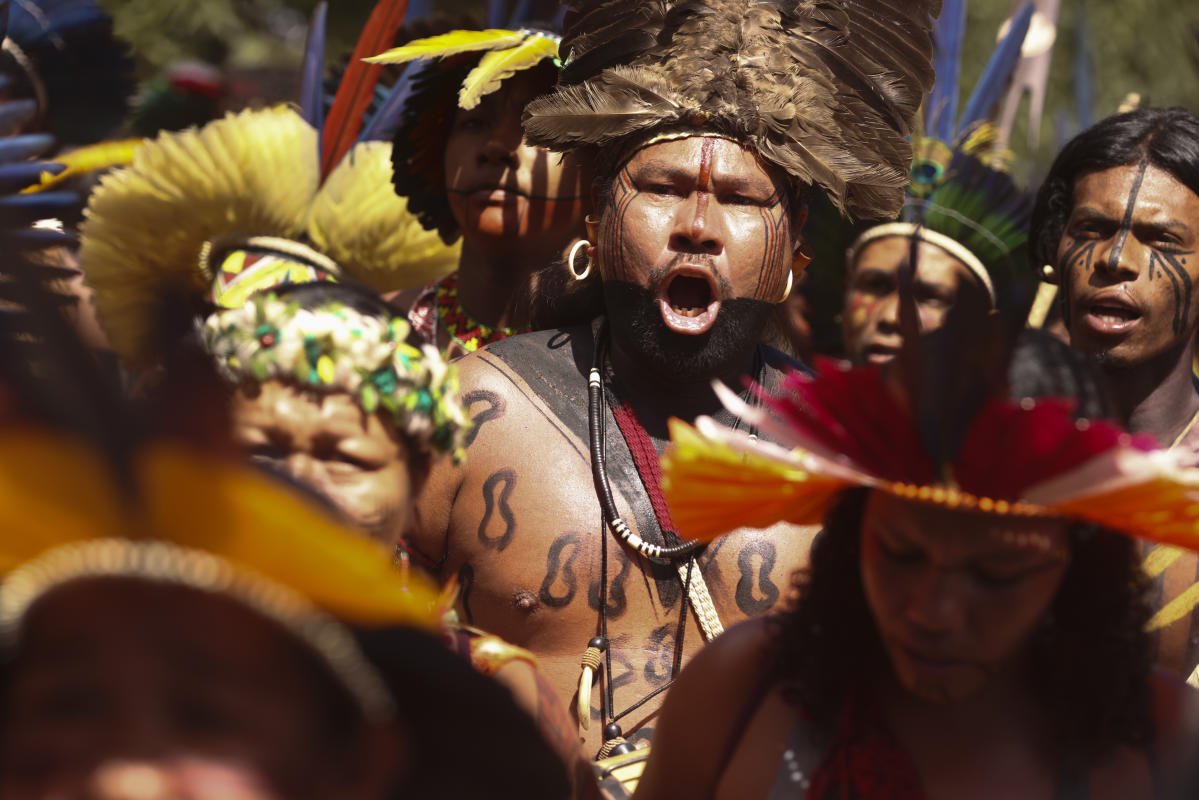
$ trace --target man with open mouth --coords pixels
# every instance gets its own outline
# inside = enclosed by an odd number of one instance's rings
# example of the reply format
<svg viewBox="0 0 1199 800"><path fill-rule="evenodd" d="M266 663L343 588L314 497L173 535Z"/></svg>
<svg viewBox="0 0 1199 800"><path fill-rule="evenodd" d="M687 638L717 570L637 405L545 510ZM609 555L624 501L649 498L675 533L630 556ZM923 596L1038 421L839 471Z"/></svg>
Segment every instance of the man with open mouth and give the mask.
<svg viewBox="0 0 1199 800"><path fill-rule="evenodd" d="M1199 327L1199 294L1194 291L1199 272L1199 119L1185 109L1140 109L1106 119L1069 142L1056 159L1038 195L1031 232L1032 256L1047 280L1059 285L1059 307L1073 347L1093 357L1105 378L1119 421L1132 433L1152 435L1164 447L1182 451L1186 464L1199 467L1199 393L1193 367L1193 349ZM1158 662L1187 676L1199 661L1199 615L1194 612L1199 563L1194 556L1160 549L1150 552L1145 568L1158 582L1160 612L1150 624L1158 633Z"/></svg>
<svg viewBox="0 0 1199 800"><path fill-rule="evenodd" d="M601 757L627 752L649 737L662 696L682 663L727 624L771 610L785 593L787 575L806 560L808 536L786 539L741 530L711 549L678 538L659 487L658 460L670 418L720 413L714 380L752 399L743 378L774 387L794 362L759 344L768 317L807 262L801 235L808 191L817 186L843 211L870 219L894 216L901 206L912 153L906 136L924 92L932 81L929 32L938 2L876 5L732 1L652 4L632 1L575 3L560 49L566 56L557 91L526 106L524 129L530 143L583 156L593 173L594 216L587 219L587 238L566 259L576 279L570 293L594 300L569 327L510 337L459 361L463 398L476 427L461 468L435 468L418 502L418 530L409 538L444 578L458 576L462 617L534 652L562 698L576 711L586 752ZM847 70L861 79L852 85L824 77Z"/></svg>

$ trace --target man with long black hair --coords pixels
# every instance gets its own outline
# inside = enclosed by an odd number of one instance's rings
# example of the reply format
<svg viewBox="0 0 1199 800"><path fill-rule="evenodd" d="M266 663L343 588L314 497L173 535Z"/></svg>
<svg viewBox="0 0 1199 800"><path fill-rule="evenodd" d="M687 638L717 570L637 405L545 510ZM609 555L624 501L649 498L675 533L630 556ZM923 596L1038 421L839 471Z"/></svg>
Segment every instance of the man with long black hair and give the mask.
<svg viewBox="0 0 1199 800"><path fill-rule="evenodd" d="M1031 231L1032 257L1045 276L1059 285L1059 308L1073 347L1091 356L1104 375L1119 420L1132 433L1150 434L1164 447L1183 451L1186 462L1199 467L1199 391L1193 371L1193 348L1199 324L1199 119L1183 108L1137 110L1107 118L1068 143L1056 159L1038 195ZM1150 625L1160 629L1158 661L1186 676L1199 660L1199 639L1195 635L1194 601L1186 600L1199 575L1196 557L1159 549L1151 553L1145 567L1158 581L1159 612Z"/></svg>

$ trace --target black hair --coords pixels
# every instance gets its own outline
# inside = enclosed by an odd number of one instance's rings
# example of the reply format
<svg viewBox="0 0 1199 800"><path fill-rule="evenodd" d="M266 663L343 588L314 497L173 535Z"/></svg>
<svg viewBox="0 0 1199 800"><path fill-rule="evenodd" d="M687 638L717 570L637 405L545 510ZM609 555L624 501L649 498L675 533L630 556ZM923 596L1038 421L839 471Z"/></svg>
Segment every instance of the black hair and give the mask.
<svg viewBox="0 0 1199 800"><path fill-rule="evenodd" d="M1013 401L1026 398L1059 397L1075 400L1077 404L1074 417L1091 420L1116 418L1115 407L1110 397L1107 386L1091 360L1053 335L1043 330L1027 329L1020 332L1007 372L1008 392Z"/></svg>
<svg viewBox="0 0 1199 800"><path fill-rule="evenodd" d="M495 681L477 673L467 660L457 655L435 638L412 629L395 628L356 632L360 645L387 683L397 703L399 716L410 735L408 764L413 765L393 794L396 798L441 798L451 800L544 798L548 800L566 799L570 794L570 786L563 763L544 740L532 718L519 708L510 691Z"/></svg>
<svg viewBox="0 0 1199 800"><path fill-rule="evenodd" d="M1199 196L1199 118L1185 108L1172 107L1139 109L1107 118L1083 132L1067 143L1055 160L1037 195L1031 226L1029 256L1034 268L1038 270L1044 265L1056 265L1058 249L1073 207L1075 182L1087 174L1130 165L1143 161L1168 173Z"/></svg>
<svg viewBox="0 0 1199 800"><path fill-rule="evenodd" d="M459 87L481 58L480 54L462 54L424 65L411 81L411 92L394 138L392 151L393 185L397 194L408 199L408 211L415 215L426 230L436 230L446 245L455 242L461 233L450 209L446 192L444 173L445 149L448 136L456 112Z"/></svg>
<svg viewBox="0 0 1199 800"><path fill-rule="evenodd" d="M325 281L291 284L271 288L268 291L280 298L297 304L304 309L315 309L330 303L336 302L348 307L361 314L386 319L394 318L397 314L396 309L387 304L377 292L351 282L340 282Z"/></svg>
<svg viewBox="0 0 1199 800"><path fill-rule="evenodd" d="M1148 582L1140 568L1141 558L1135 542L1124 535L1081 523L1070 526L1071 561L1044 624L1032 640L1031 690L1048 717L1059 758L1072 765L1089 763L1120 745L1145 746L1152 734L1150 686L1150 642L1143 628L1150 614L1146 598ZM869 490L857 489L846 492L826 518L824 528L813 544L809 566L792 577L792 610L781 618L781 648L776 666L778 677L791 685L801 705L818 725L832 727L847 700L858 688L871 683L888 662L866 599L860 574L861 531Z"/></svg>
<svg viewBox="0 0 1199 800"><path fill-rule="evenodd" d="M1152 734L1149 677L1151 646L1144 627L1150 615L1147 594L1149 583L1142 570L1140 550L1132 538L1085 523L1072 523L1068 529L1072 558L1044 623L1032 641L1032 692L1048 716L1060 756L1071 764L1096 758L1119 744L1143 745ZM832 725L850 693L875 679L888 662L865 596L860 572L861 530L870 489L847 490L826 517L824 527L814 542L808 567L792 575L791 611L782 617L781 651L777 666L779 678L793 684L803 708L821 725ZM1083 357L1042 331L1023 331L1007 371L1009 395L1014 399L1048 397L1078 399L1077 418L1109 417L1111 406L1102 390L1100 380Z"/></svg>

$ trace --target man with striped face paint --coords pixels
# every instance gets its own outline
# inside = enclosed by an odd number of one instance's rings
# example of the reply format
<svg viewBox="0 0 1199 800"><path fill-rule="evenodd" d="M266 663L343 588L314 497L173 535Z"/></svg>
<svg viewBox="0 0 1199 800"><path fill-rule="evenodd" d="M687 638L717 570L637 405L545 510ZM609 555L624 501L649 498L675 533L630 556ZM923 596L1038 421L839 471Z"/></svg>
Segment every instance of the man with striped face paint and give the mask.
<svg viewBox="0 0 1199 800"><path fill-rule="evenodd" d="M801 2L591 0L572 4L559 50L565 56L556 91L525 106L524 129L528 143L581 157L593 179L594 215L585 220L587 236L570 250L565 266L574 314L561 328L506 338L458 361L463 400L476 424L461 468L435 468L418 501L418 529L408 540L444 578L458 578L462 617L535 653L559 695L575 712L586 754L604 759L642 746L650 739L663 695L684 663L727 624L771 611L786 595L788 575L805 562L810 536L781 537L729 523L731 535L719 549L680 539L663 496L658 463L670 419L724 414L713 383L754 403L744 378L770 388L796 363L760 343L766 322L808 260L801 242L809 187L819 187L843 211L869 218L894 217L901 205L912 151L905 136L931 78L929 30L936 2L877 5L836 1L837 15ZM836 85L832 60L854 62L866 85ZM814 44L813 32L838 38L836 51Z"/></svg>
<svg viewBox="0 0 1199 800"><path fill-rule="evenodd" d="M1199 467L1199 397L1194 370L1194 348L1199 322L1199 119L1183 108L1137 110L1107 118L1068 143L1056 159L1038 195L1031 234L1033 258L1047 280L1058 285L1058 306L1072 346L1093 359L1103 377L1117 418L1131 433L1152 435L1162 447L1173 449L1188 466ZM1157 612L1148 625L1155 633L1157 662L1184 677L1199 681L1199 558L1160 546L1148 552L1144 569L1155 582L1151 597Z"/></svg>
<svg viewBox="0 0 1199 800"><path fill-rule="evenodd" d="M668 137L636 151L610 180L600 184L598 235L586 255L596 264L604 283L605 304L612 334L612 358L653 369L660 376L707 381L714 377L733 378L751 371L755 351L774 304L786 299L791 289L790 269L801 243L800 232L808 210L789 188L786 176L762 163L753 151L728 138L700 135Z"/></svg>
<svg viewBox="0 0 1199 800"><path fill-rule="evenodd" d="M1033 228L1034 255L1048 280L1059 285L1059 308L1073 346L1093 357L1108 377L1117 413L1132 432L1153 434L1163 446L1185 448L1199 466L1199 434L1194 423L1199 417L1199 397L1192 374L1193 348L1199 321L1199 187L1199 119L1185 109L1143 109L1109 118L1077 137L1063 148L1039 193Z"/></svg>

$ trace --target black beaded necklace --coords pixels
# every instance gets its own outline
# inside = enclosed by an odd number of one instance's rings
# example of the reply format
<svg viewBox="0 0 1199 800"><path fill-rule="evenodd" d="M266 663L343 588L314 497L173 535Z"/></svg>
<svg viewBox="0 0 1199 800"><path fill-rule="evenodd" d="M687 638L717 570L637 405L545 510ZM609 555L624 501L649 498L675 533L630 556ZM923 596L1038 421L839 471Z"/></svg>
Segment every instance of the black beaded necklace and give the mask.
<svg viewBox="0 0 1199 800"><path fill-rule="evenodd" d="M600 635L591 639L583 659L584 668L596 669L602 653L606 673L601 698L601 719L605 721L603 732L604 744L598 755L599 759L632 751L634 747L625 740L619 721L668 689L674 683L681 666L687 615L690 605L691 577L696 566L695 555L705 545L697 540L683 541L673 545L657 545L646 542L629 528L619 515L606 469L605 387L602 374L607 340L607 323L603 321L596 333L589 379L589 436L593 478L605 525L617 538L647 559L676 565L687 560L685 576L682 580L682 596L670 679L620 712L615 712L611 649L609 645L607 612L608 536L601 536L601 574L599 591ZM588 706L585 713L589 716L590 686L580 685L580 720L585 702ZM678 538L655 508L655 514L664 538ZM634 465L653 502L654 496L649 481L634 459ZM648 434L634 421L637 430L648 442ZM755 373L761 373L765 367L755 362ZM629 432L621 428L627 439ZM759 383L765 376L758 374ZM755 361L760 361L760 351Z"/></svg>

